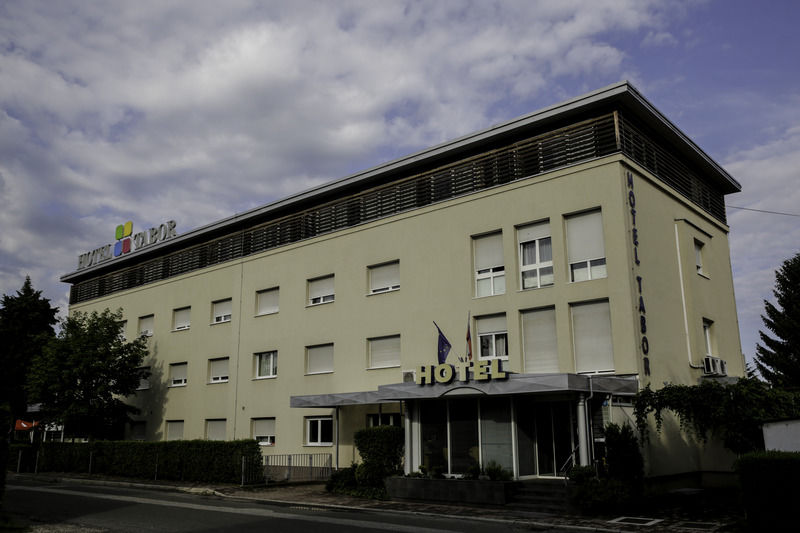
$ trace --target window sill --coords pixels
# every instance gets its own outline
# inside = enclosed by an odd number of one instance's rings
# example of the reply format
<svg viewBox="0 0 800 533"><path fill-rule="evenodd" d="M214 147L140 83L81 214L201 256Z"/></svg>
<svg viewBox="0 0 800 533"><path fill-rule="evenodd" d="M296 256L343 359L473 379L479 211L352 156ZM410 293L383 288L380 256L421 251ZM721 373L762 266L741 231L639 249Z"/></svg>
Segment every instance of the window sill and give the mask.
<svg viewBox="0 0 800 533"><path fill-rule="evenodd" d="M191 329L188 327L184 327L186 328L176 328L171 330L171 332L177 332L188 331Z"/></svg>
<svg viewBox="0 0 800 533"><path fill-rule="evenodd" d="M327 371L313 372L310 373L308 372L305 373L306 376L319 375L332 374L335 372L332 370L331 371Z"/></svg>
<svg viewBox="0 0 800 533"><path fill-rule="evenodd" d="M398 292L400 291L400 287L396 288L394 288L383 290L376 291L372 291L366 294L367 297L372 296L380 295L390 293Z"/></svg>
<svg viewBox="0 0 800 533"><path fill-rule="evenodd" d="M327 443L307 443L303 446L308 447L329 447L333 446L333 442L329 443L325 442Z"/></svg>
<svg viewBox="0 0 800 533"><path fill-rule="evenodd" d="M187 386L187 384L185 383L183 384L174 384L168 385L168 388L182 388Z"/></svg>
<svg viewBox="0 0 800 533"><path fill-rule="evenodd" d="M223 380L211 381L207 382L208 385L212 385L228 383L230 381L226 379L227 380Z"/></svg>
<svg viewBox="0 0 800 533"><path fill-rule="evenodd" d="M273 315L278 314L279 311L275 310L277 311L273 311L264 313L258 313L254 315L256 317Z"/></svg>
<svg viewBox="0 0 800 533"><path fill-rule="evenodd" d="M368 371L373 370L394 369L399 368L401 367L400 363L395 365L379 366L367 367L366 370Z"/></svg>
<svg viewBox="0 0 800 533"><path fill-rule="evenodd" d="M272 375L274 376L257 376L251 379L254 381L265 380L276 379L277 377L277 375Z"/></svg>
<svg viewBox="0 0 800 533"><path fill-rule="evenodd" d="M141 391L148 390L150 389L149 385L148 387L142 387L135 389L136 392Z"/></svg>
<svg viewBox="0 0 800 533"><path fill-rule="evenodd" d="M231 322L231 319L230 319L222 321L209 323L211 324L209 325L212 326L223 324L227 324Z"/></svg>
<svg viewBox="0 0 800 533"><path fill-rule="evenodd" d="M543 285L538 287L535 287L523 288L516 291L519 293L538 290L542 289L546 289L554 287L555 283L550 283L552 284Z"/></svg>
<svg viewBox="0 0 800 533"><path fill-rule="evenodd" d="M305 307L308 308L314 307L318 307L335 303L335 299L330 301L317 303L307 303Z"/></svg>

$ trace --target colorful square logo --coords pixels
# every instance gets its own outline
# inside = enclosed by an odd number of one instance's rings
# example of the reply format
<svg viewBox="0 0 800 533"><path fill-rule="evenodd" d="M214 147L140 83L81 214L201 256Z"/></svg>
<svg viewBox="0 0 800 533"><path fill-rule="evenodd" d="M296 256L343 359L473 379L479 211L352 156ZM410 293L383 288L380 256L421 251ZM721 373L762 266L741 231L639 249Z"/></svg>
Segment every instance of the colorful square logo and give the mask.
<svg viewBox="0 0 800 533"><path fill-rule="evenodd" d="M115 237L117 240L114 247L114 258L124 254L131 252L131 237L133 226L132 220L125 223L116 227Z"/></svg>

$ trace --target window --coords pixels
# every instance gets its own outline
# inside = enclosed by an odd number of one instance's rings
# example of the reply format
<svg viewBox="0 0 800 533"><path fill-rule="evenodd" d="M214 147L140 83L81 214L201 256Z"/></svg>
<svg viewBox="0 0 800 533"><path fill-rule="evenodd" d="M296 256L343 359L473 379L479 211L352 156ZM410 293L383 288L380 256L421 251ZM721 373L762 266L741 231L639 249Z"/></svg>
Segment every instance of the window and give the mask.
<svg viewBox="0 0 800 533"><path fill-rule="evenodd" d="M507 359L507 335L506 318L504 314L484 317L480 317L476 319L478 336L479 352L480 359L492 359L496 358Z"/></svg>
<svg viewBox="0 0 800 533"><path fill-rule="evenodd" d="M275 446L275 418L253 418L251 427L252 431L252 437L262 446Z"/></svg>
<svg viewBox="0 0 800 533"><path fill-rule="evenodd" d="M139 384L136 390L145 390L150 388L150 383L149 379L150 371L150 367L143 367L138 370L143 370L147 372L148 377L140 378Z"/></svg>
<svg viewBox="0 0 800 533"><path fill-rule="evenodd" d="M169 368L170 372L169 376L170 382L169 381L171 387L184 386L187 384L187 376L188 364L184 362L185 363L180 363L170 364Z"/></svg>
<svg viewBox="0 0 800 533"><path fill-rule="evenodd" d="M209 359L209 383L224 383L229 381L229 357L223 358Z"/></svg>
<svg viewBox="0 0 800 533"><path fill-rule="evenodd" d="M399 260L394 262L368 267L370 289L370 293L373 294L392 291L399 290L400 286L399 267Z"/></svg>
<svg viewBox="0 0 800 533"><path fill-rule="evenodd" d="M696 269L697 273L704 276L706 275L703 268L703 258L704 244L698 240L694 240L694 246Z"/></svg>
<svg viewBox="0 0 800 533"><path fill-rule="evenodd" d="M130 440L137 441L144 441L146 438L146 421L132 421L130 424Z"/></svg>
<svg viewBox="0 0 800 533"><path fill-rule="evenodd" d="M152 336L154 332L154 316L153 314L139 317L139 332L140 336Z"/></svg>
<svg viewBox="0 0 800 533"><path fill-rule="evenodd" d="M607 277L601 211L598 210L567 217L568 260L570 265L571 281L576 282Z"/></svg>
<svg viewBox="0 0 800 533"><path fill-rule="evenodd" d="M226 436L226 419L206 419L206 429L205 438L208 440L225 440Z"/></svg>
<svg viewBox="0 0 800 533"><path fill-rule="evenodd" d="M479 237L473 237L474 256L476 276L476 296L480 297L505 293L505 276L502 245L502 232Z"/></svg>
<svg viewBox="0 0 800 533"><path fill-rule="evenodd" d="M311 280L308 280L308 301L309 305L317 305L325 303L333 302L335 298L334 287L334 275L328 276Z"/></svg>
<svg viewBox="0 0 800 533"><path fill-rule="evenodd" d="M277 376L277 358L278 354L277 351L268 351L254 354L255 362L255 374L256 378L271 378Z"/></svg>
<svg viewBox="0 0 800 533"><path fill-rule="evenodd" d="M379 368L396 367L400 366L400 335L368 339L369 361L369 368Z"/></svg>
<svg viewBox="0 0 800 533"><path fill-rule="evenodd" d="M706 355L713 355L713 346L712 342L713 338L713 322L707 319L703 319L703 335L705 347L705 351Z"/></svg>
<svg viewBox="0 0 800 533"><path fill-rule="evenodd" d="M185 308L175 309L173 312L173 330L177 331L180 330L185 330L190 328L190 314L191 308L186 306Z"/></svg>
<svg viewBox="0 0 800 533"><path fill-rule="evenodd" d="M609 302L605 301L576 304L571 305L576 373L587 373L612 372L614 368L614 362L611 329L611 323Z"/></svg>
<svg viewBox="0 0 800 533"><path fill-rule="evenodd" d="M546 373L559 373L556 326L555 308L549 308L523 312L522 317L524 364L524 372L537 374Z"/></svg>
<svg viewBox="0 0 800 533"><path fill-rule="evenodd" d="M518 240L520 249L521 289L539 288L544 286L553 285L553 272L552 245L549 221L521 227L517 229Z"/></svg>
<svg viewBox="0 0 800 533"><path fill-rule="evenodd" d="M367 415L367 427L373 427L381 425L388 425L397 427L401 427L401 413L373 413Z"/></svg>
<svg viewBox="0 0 800 533"><path fill-rule="evenodd" d="M125 342L127 339L126 331L127 327L127 320L122 320L118 322L119 328L119 337L122 342Z"/></svg>
<svg viewBox="0 0 800 533"><path fill-rule="evenodd" d="M231 321L232 311L232 300L229 299L212 302L213 314L213 324L227 322Z"/></svg>
<svg viewBox="0 0 800 533"><path fill-rule="evenodd" d="M171 421L167 421L166 426L166 440L170 441L183 439L184 431L184 420L173 420Z"/></svg>
<svg viewBox="0 0 800 533"><path fill-rule="evenodd" d="M334 348L333 344L325 344L327 345L311 346L306 348L306 374L328 373L333 372L334 352Z"/></svg>
<svg viewBox="0 0 800 533"><path fill-rule="evenodd" d="M274 288L257 291L256 296L256 315L262 315L276 313L279 311L279 288Z"/></svg>
<svg viewBox="0 0 800 533"><path fill-rule="evenodd" d="M328 446L333 444L333 421L331 416L323 416L321 417L306 417L306 434L307 438L306 443L309 446Z"/></svg>

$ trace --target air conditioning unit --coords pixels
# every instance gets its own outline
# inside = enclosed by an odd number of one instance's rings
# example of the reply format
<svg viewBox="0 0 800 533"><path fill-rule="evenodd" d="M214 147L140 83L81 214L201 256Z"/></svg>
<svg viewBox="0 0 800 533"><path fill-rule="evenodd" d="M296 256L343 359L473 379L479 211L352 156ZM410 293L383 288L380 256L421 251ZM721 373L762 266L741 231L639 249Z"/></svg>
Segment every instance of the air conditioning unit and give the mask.
<svg viewBox="0 0 800 533"><path fill-rule="evenodd" d="M414 383L416 380L416 375L414 370L404 370L403 373L403 383Z"/></svg>
<svg viewBox="0 0 800 533"><path fill-rule="evenodd" d="M704 357L704 374L711 376L727 376L727 366L725 361L717 357L709 356Z"/></svg>

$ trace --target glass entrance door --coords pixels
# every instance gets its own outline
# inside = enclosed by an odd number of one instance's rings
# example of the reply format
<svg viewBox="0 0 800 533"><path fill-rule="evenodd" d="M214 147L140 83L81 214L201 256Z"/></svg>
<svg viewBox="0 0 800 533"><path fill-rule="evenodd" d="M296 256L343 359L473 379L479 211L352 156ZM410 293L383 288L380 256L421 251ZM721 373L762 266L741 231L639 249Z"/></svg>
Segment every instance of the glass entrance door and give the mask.
<svg viewBox="0 0 800 533"><path fill-rule="evenodd" d="M516 399L517 439L520 476L559 476L564 474L560 470L566 463L572 452L575 440L571 402L546 402L536 401L531 397L522 397Z"/></svg>

